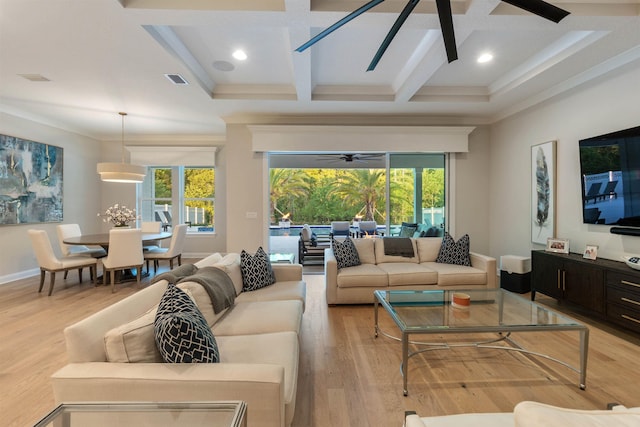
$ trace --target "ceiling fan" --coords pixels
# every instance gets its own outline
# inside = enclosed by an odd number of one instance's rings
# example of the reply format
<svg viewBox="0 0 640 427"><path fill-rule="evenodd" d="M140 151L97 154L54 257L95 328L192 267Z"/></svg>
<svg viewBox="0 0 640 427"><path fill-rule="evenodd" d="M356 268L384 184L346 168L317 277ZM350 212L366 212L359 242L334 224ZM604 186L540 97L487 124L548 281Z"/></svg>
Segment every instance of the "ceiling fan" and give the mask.
<svg viewBox="0 0 640 427"><path fill-rule="evenodd" d="M441 27L446 52L449 64L458 59L450 0L435 0ZM501 0L512 5L557 23L567 16L569 12L546 2L542 0ZM366 71L373 71L401 27L420 0L409 0L391 28L372 60ZM296 49L297 52L302 52L334 31L370 9L385 1L383 0L372 0L327 28Z"/></svg>
<svg viewBox="0 0 640 427"><path fill-rule="evenodd" d="M371 154L351 154L321 155L317 157L317 160L327 160L331 162L336 162L343 161L347 163L358 162L362 162L362 163L384 156L384 153L373 153Z"/></svg>

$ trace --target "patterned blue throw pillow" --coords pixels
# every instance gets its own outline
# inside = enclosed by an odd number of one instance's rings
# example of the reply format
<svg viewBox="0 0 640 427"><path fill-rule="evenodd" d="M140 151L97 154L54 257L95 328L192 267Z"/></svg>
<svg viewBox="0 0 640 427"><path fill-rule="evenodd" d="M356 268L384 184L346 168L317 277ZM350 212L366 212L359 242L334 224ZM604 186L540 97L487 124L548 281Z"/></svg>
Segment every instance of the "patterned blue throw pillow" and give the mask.
<svg viewBox="0 0 640 427"><path fill-rule="evenodd" d="M193 301L184 291L173 284L169 284L159 304L154 323L155 338L158 349L164 361L168 363L216 363L220 361L219 352L216 341L202 314Z"/></svg>
<svg viewBox="0 0 640 427"><path fill-rule="evenodd" d="M352 240L348 237L341 242L332 238L332 247L337 263L338 269L360 265L361 264L357 250Z"/></svg>
<svg viewBox="0 0 640 427"><path fill-rule="evenodd" d="M460 265L467 266L471 266L469 251L470 251L470 239L468 234L463 235L457 242L447 233L445 233L439 253L436 262L441 263Z"/></svg>
<svg viewBox="0 0 640 427"><path fill-rule="evenodd" d="M275 283L276 279L268 256L262 247L259 247L254 256L242 250L241 254L241 264L240 264L243 283L243 291L253 291Z"/></svg>

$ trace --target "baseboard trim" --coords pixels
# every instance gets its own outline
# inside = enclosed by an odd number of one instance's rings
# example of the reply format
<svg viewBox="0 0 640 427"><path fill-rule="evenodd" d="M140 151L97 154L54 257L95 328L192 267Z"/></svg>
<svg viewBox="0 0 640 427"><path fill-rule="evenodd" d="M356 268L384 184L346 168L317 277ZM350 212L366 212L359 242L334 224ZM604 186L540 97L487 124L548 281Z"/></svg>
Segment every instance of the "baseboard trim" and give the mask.
<svg viewBox="0 0 640 427"><path fill-rule="evenodd" d="M39 274L40 270L38 267L34 269L28 270L10 274L8 275L0 276L0 286L14 281L23 279L35 276Z"/></svg>

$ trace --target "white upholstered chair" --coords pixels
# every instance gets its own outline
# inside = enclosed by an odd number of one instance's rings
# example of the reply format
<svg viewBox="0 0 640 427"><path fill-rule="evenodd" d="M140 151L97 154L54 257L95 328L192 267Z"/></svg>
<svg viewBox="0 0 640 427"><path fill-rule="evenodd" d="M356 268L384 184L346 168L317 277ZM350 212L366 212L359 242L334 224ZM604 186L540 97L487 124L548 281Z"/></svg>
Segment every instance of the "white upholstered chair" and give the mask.
<svg viewBox="0 0 640 427"><path fill-rule="evenodd" d="M168 260L170 264L170 269L173 269L173 260L178 259L178 265L181 265L181 258L187 231L187 224L181 224L174 227L170 244L168 248L159 248L150 250L144 253L144 258L146 262L147 272L149 272L149 261L152 260L154 264L154 275L156 274L160 259L161 260Z"/></svg>
<svg viewBox="0 0 640 427"><path fill-rule="evenodd" d="M48 270L50 277L49 297L52 293L55 282L55 273L61 271L66 271L74 269L78 269L79 273L79 281L82 282L82 270L85 266L90 268L90 275L95 285L97 261L94 257L68 257L58 258L55 254L47 233L43 230L30 229L28 234L33 246L34 250L40 269L40 282L38 292L41 292L44 284L45 275Z"/></svg>
<svg viewBox="0 0 640 427"><path fill-rule="evenodd" d="M151 221L147 222L143 221L141 224L142 233L160 233L162 226L162 222L158 221ZM144 245L143 246L143 251L147 251L152 249L156 249L160 247L159 241L151 241Z"/></svg>
<svg viewBox="0 0 640 427"><path fill-rule="evenodd" d="M67 238L79 236L82 234L78 224L59 224L56 228L59 245L63 256L79 256L99 258L103 257L107 255L106 251L102 248L92 248L82 245L69 245L62 242Z"/></svg>
<svg viewBox="0 0 640 427"><path fill-rule="evenodd" d="M112 290L115 291L115 287L116 271L132 268L137 269L137 283L140 283L144 259L142 247L142 234L141 229L119 229L115 228L110 230L109 235L109 248L107 257L103 258L104 274L104 280L107 281L107 274L110 274L109 280L112 282Z"/></svg>

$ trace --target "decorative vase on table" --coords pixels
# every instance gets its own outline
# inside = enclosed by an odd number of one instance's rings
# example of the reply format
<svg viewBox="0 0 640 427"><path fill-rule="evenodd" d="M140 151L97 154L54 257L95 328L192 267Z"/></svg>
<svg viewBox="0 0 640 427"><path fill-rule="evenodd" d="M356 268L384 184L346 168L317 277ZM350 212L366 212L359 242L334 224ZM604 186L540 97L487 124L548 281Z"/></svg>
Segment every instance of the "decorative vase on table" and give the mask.
<svg viewBox="0 0 640 427"><path fill-rule="evenodd" d="M136 209L130 209L123 205L115 204L107 209L104 214L99 214L97 215L103 218L103 222L108 222L112 223L114 228L130 228L130 224L140 218L136 213Z"/></svg>

